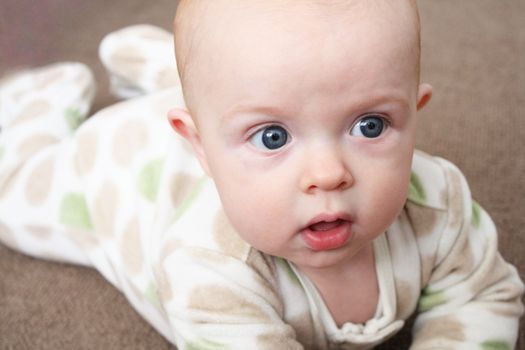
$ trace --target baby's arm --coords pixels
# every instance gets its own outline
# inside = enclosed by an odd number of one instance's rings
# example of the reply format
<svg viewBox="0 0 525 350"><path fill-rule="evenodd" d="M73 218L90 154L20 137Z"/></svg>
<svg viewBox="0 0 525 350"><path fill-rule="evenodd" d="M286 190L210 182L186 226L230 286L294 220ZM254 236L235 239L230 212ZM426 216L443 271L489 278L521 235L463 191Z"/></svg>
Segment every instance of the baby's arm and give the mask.
<svg viewBox="0 0 525 350"><path fill-rule="evenodd" d="M297 340L294 329L284 321L284 305L282 301L280 271L274 260L255 250L240 238L227 219L224 213L213 181L205 176L192 188L178 208L178 214L158 242L153 245L154 269L160 298L178 347L182 349L303 349Z"/></svg>
<svg viewBox="0 0 525 350"><path fill-rule="evenodd" d="M295 331L283 321L283 306L271 275L271 265L255 253L247 261L205 249L187 247L178 249L164 257L158 278L161 282L161 298L175 336L177 346L182 349L247 349L274 350L303 349L302 345L296 340Z"/></svg>
<svg viewBox="0 0 525 350"><path fill-rule="evenodd" d="M24 72L0 81L0 240L8 246L34 256L82 264L88 264L86 256L72 237L82 240L84 236L82 229L89 224L83 214L82 187L76 176L73 161L75 149L70 136L87 115L94 93L93 76L86 66L75 63L61 63L36 70ZM66 230L71 234L63 234Z"/></svg>
<svg viewBox="0 0 525 350"><path fill-rule="evenodd" d="M428 283L422 294L419 304L420 314L417 319L414 329L414 341L411 349L513 349L517 336L519 318L524 310L521 301L523 287L515 268L504 261L497 249L497 234L493 222L484 210L476 203L472 201L467 183L459 170L448 162L441 160L449 186L447 195L449 208L446 228L440 240L435 257L434 267Z"/></svg>

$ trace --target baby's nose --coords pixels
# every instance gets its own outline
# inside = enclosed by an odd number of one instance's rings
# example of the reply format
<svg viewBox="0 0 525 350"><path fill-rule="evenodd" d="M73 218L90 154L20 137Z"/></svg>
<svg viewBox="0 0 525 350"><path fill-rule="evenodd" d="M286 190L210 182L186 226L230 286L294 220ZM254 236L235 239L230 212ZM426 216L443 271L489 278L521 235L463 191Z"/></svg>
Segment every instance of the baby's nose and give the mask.
<svg viewBox="0 0 525 350"><path fill-rule="evenodd" d="M313 156L306 160L307 163L301 176L300 185L302 191L309 194L313 194L318 191L342 191L352 186L353 182L353 178L349 170L345 164L341 156L335 153L325 152L324 153Z"/></svg>

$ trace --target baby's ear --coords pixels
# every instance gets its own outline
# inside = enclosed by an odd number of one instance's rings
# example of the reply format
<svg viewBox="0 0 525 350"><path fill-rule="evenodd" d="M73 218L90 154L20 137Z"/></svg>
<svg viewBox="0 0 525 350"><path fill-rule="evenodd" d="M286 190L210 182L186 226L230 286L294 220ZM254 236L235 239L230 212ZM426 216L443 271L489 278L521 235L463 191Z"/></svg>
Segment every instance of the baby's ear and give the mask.
<svg viewBox="0 0 525 350"><path fill-rule="evenodd" d="M192 118L187 110L180 108L176 108L168 111L168 120L170 124L174 130L188 141L189 141L204 171L209 175L209 169L205 153L203 149L202 144L198 130Z"/></svg>
<svg viewBox="0 0 525 350"><path fill-rule="evenodd" d="M431 84L423 83L419 85L418 93L417 110L419 110L423 108L430 100L432 96L432 88Z"/></svg>

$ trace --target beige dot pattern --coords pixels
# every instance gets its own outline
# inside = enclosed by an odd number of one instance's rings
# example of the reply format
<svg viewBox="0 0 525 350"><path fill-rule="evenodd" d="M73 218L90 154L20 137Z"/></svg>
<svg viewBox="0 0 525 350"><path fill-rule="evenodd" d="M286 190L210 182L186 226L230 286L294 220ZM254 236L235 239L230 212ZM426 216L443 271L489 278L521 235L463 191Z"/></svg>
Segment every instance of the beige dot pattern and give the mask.
<svg viewBox="0 0 525 350"><path fill-rule="evenodd" d="M190 194L194 187L198 182L197 177L184 173L178 173L174 175L172 180L170 188L172 202L175 207L177 207L181 205L186 197Z"/></svg>
<svg viewBox="0 0 525 350"><path fill-rule="evenodd" d="M434 255L426 255L428 256L423 256L421 259L421 281L420 285L422 286L426 286L429 282L435 265L436 256Z"/></svg>
<svg viewBox="0 0 525 350"><path fill-rule="evenodd" d="M496 315L504 317L514 318L518 318L522 316L523 308L518 305L523 305L521 293L521 289L515 285L509 288L513 288L502 291L508 295L511 293L517 297L512 298L506 298L502 300L508 300L508 303L487 303L487 307L486 310Z"/></svg>
<svg viewBox="0 0 525 350"><path fill-rule="evenodd" d="M191 309L219 315L229 315L269 321L269 318L259 306L245 299L241 295L226 287L218 285L211 285L207 284L194 288L190 293L188 301L188 307ZM218 300L222 301L219 303L216 301Z"/></svg>
<svg viewBox="0 0 525 350"><path fill-rule="evenodd" d="M315 329L312 319L311 313L305 312L288 320L288 323L293 326L297 338L307 349L314 348L314 340L312 330Z"/></svg>
<svg viewBox="0 0 525 350"><path fill-rule="evenodd" d="M45 148L60 141L57 138L51 135L43 134L38 135L32 135L27 139L20 144L17 150L21 159L26 159L40 150Z"/></svg>
<svg viewBox="0 0 525 350"><path fill-rule="evenodd" d="M164 271L160 268L155 268L154 271L156 278L158 282L158 292L160 297L162 301L167 302L171 301L173 299L174 295L172 287Z"/></svg>
<svg viewBox="0 0 525 350"><path fill-rule="evenodd" d="M68 229L66 233L72 240L74 242L79 246L89 250L97 247L99 243L97 237L93 233L86 230L80 229Z"/></svg>
<svg viewBox="0 0 525 350"><path fill-rule="evenodd" d="M27 180L27 184L25 186L25 195L28 202L29 203L34 206L40 206L44 204L52 188L52 182L54 170L54 159L52 156L48 156L33 168Z"/></svg>
<svg viewBox="0 0 525 350"><path fill-rule="evenodd" d="M109 237L114 234L114 226L119 198L118 187L113 183L108 181L103 184L98 191L94 199L92 213L93 211L92 219L98 233L103 236Z"/></svg>
<svg viewBox="0 0 525 350"><path fill-rule="evenodd" d="M246 263L252 268L256 271L267 280L273 280L275 272L275 264L271 258L258 251L252 248L248 257Z"/></svg>
<svg viewBox="0 0 525 350"><path fill-rule="evenodd" d="M160 257L160 261L163 263L165 259L178 249L184 246L182 242L181 241L176 239L171 239L173 240L169 240L162 245L161 253Z"/></svg>
<svg viewBox="0 0 525 350"><path fill-rule="evenodd" d="M461 225L464 218L463 201L463 197L461 191L461 179L460 175L456 172L449 171L448 174L449 187L450 189L448 196L448 205L450 217L449 220L449 227L454 228L458 227Z"/></svg>
<svg viewBox="0 0 525 350"><path fill-rule="evenodd" d="M277 283L275 279L275 266L273 262L269 257L254 249L250 249L250 252L247 259L246 263L255 271L262 277L261 282L265 289L267 290L268 296L275 294L275 287L274 287ZM279 309L283 306L281 305Z"/></svg>
<svg viewBox="0 0 525 350"><path fill-rule="evenodd" d="M75 166L77 172L80 176L84 176L88 174L93 170L97 156L98 146L98 134L94 131L91 130L86 132L79 132L77 135Z"/></svg>
<svg viewBox="0 0 525 350"><path fill-rule="evenodd" d="M141 120L131 120L127 122L120 125L114 135L112 149L112 159L118 164L124 167L129 165L138 153L148 142L147 126Z"/></svg>
<svg viewBox="0 0 525 350"><path fill-rule="evenodd" d="M46 68L38 73L35 77L35 90L43 90L47 88L51 85L63 79L65 75L65 71L63 67L57 65L54 67Z"/></svg>
<svg viewBox="0 0 525 350"><path fill-rule="evenodd" d="M460 234L453 248L439 266L433 272L430 282L432 283L440 280L448 276L461 274L466 276L472 271L474 263L470 245L468 241L468 236L464 234Z"/></svg>
<svg viewBox="0 0 525 350"><path fill-rule="evenodd" d="M180 85L180 82L177 70L174 68L165 68L158 73L156 81L159 88L166 88L178 86Z"/></svg>
<svg viewBox="0 0 525 350"><path fill-rule="evenodd" d="M423 237L432 234L433 230L435 226L438 221L439 216L438 212L434 209L418 205L411 202L406 202L406 209L407 217L411 225L414 229L417 236Z"/></svg>
<svg viewBox="0 0 525 350"><path fill-rule="evenodd" d="M109 59L109 65L114 68L117 74L126 76L127 77L136 77L140 75L145 66L147 61L145 57L141 56L134 46L127 47L123 46L115 50Z"/></svg>
<svg viewBox="0 0 525 350"><path fill-rule="evenodd" d="M12 126L20 125L31 121L37 119L51 110L51 107L48 101L42 100L33 101L22 109L14 120Z"/></svg>
<svg viewBox="0 0 525 350"><path fill-rule="evenodd" d="M298 344L294 341L295 337L291 328L285 333L277 336L275 334L261 335L257 337L258 348L263 349L295 349L299 348Z"/></svg>
<svg viewBox="0 0 525 350"><path fill-rule="evenodd" d="M51 228L43 226L30 225L26 225L28 226L25 226L26 231L30 233L35 238L44 240L49 238L52 236L52 232Z"/></svg>
<svg viewBox="0 0 525 350"><path fill-rule="evenodd" d="M465 340L464 330L464 326L456 317L450 316L444 316L429 320L422 324L422 327L416 332L416 336L412 345L415 349L421 346L421 348L427 348L424 344L427 341L431 341L440 337L442 337L460 342ZM433 344L435 347L429 346L428 348L439 348L439 344Z"/></svg>
<svg viewBox="0 0 525 350"><path fill-rule="evenodd" d="M242 258L246 252L247 244L240 238L235 230L234 230L224 212L221 209L216 215L214 222L213 232L213 236L214 240L222 251L234 257L238 258Z"/></svg>
<svg viewBox="0 0 525 350"><path fill-rule="evenodd" d="M205 249L186 249L186 253L193 259L197 261L205 261L209 263L220 264L225 264L229 262L231 258L228 256L211 250Z"/></svg>
<svg viewBox="0 0 525 350"><path fill-rule="evenodd" d="M397 318L403 318L408 316L414 311L415 305L415 298L414 298L410 283L397 278L395 281L396 289Z"/></svg>
<svg viewBox="0 0 525 350"><path fill-rule="evenodd" d="M140 224L137 217L133 217L127 225L121 238L120 246L121 254L125 268L132 275L138 274L141 270L144 263L140 233Z"/></svg>

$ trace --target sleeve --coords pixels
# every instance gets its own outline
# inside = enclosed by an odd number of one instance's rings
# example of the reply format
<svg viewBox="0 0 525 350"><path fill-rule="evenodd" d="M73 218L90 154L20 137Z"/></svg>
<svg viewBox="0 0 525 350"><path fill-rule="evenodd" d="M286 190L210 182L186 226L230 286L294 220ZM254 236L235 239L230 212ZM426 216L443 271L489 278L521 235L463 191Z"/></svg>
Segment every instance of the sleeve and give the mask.
<svg viewBox="0 0 525 350"><path fill-rule="evenodd" d="M254 268L241 259L225 255L219 252L200 248L185 247L174 251L165 257L160 268L161 298L175 336L176 344L180 349L266 349L270 350L289 349L304 349L296 339L295 330L283 321L283 305L268 265L258 258L260 268Z"/></svg>
<svg viewBox="0 0 525 350"><path fill-rule="evenodd" d="M515 268L504 261L497 249L497 233L493 222L484 210L472 200L466 181L460 171L452 164L444 160L439 160L444 170L447 184L448 211L446 224L435 253L433 269L428 283L422 292L419 302L419 311L414 328L413 350L438 349L513 349L517 338L519 319L523 312L521 299L523 292L523 285Z"/></svg>
<svg viewBox="0 0 525 350"><path fill-rule="evenodd" d="M155 26L143 24L126 27L106 35L101 42L99 49L100 60L106 69L109 76L111 92L119 98L129 98L150 93L168 88L179 87L180 83L173 49L173 36L170 32Z"/></svg>
<svg viewBox="0 0 525 350"><path fill-rule="evenodd" d="M93 75L87 67L78 63L59 63L35 70L25 71L4 79L0 84L0 241L12 248L37 257L83 264L89 263L86 256L71 237L62 232L66 230L79 232L90 225L85 213L85 204L82 194L82 185L75 171L74 162L75 147L72 136L73 132L84 120L89 110L94 94L94 86Z"/></svg>

